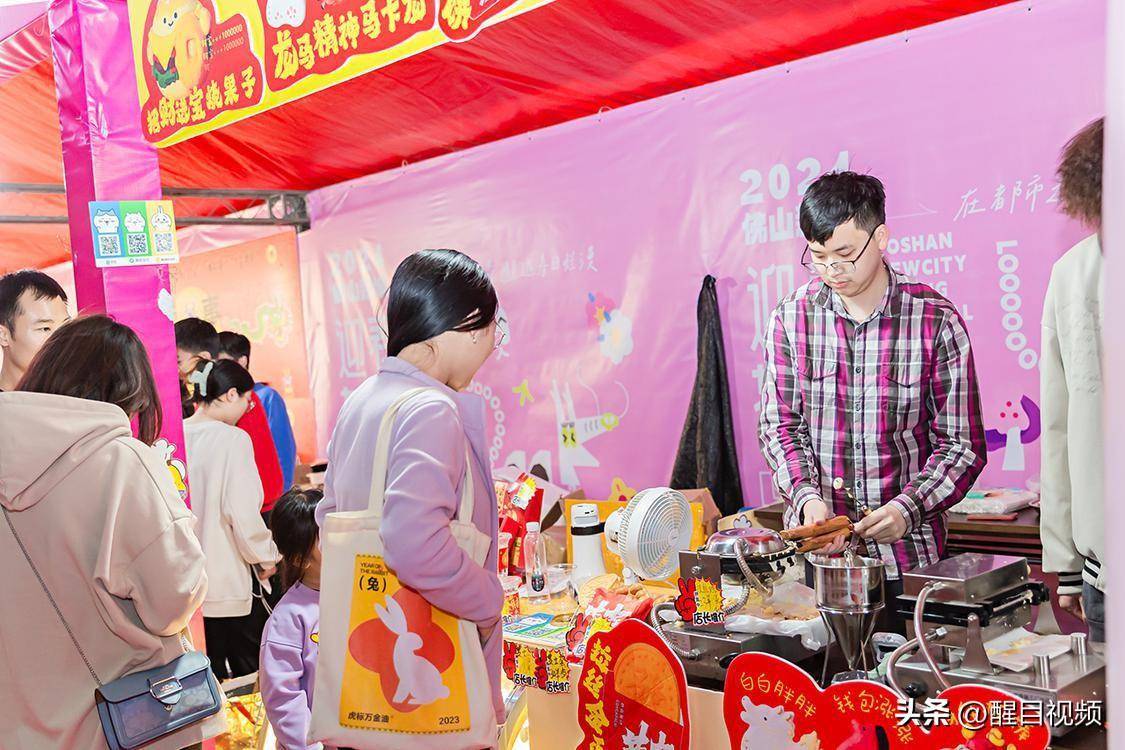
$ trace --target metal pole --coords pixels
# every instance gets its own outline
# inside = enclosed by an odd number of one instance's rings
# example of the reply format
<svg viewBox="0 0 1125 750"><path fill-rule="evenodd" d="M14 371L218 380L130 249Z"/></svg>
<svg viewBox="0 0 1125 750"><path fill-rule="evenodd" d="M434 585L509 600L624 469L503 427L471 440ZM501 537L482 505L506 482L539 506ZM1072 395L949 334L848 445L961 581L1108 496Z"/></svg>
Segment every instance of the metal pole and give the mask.
<svg viewBox="0 0 1125 750"><path fill-rule="evenodd" d="M190 217L176 217L177 226L210 225L253 226L302 226L304 222L297 219L247 218L218 216L214 217L205 217L194 216ZM39 225L68 224L68 216L0 215L0 224Z"/></svg>
<svg viewBox="0 0 1125 750"><path fill-rule="evenodd" d="M210 188L163 187L162 192L165 197L176 197L249 199L264 200L279 196L289 196L304 197L308 191L273 189ZM0 182L0 193L53 194L60 195L65 194L65 186L61 184L39 183Z"/></svg>

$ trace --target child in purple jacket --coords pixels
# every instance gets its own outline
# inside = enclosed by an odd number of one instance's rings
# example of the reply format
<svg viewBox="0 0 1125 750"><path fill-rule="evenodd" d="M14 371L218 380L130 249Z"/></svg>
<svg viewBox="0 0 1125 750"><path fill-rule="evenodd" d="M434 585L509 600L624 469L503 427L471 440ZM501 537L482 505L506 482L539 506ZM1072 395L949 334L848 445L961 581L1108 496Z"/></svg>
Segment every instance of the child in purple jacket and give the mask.
<svg viewBox="0 0 1125 750"><path fill-rule="evenodd" d="M319 627L319 598L321 557L318 542L318 527L313 514L323 495L317 490L302 491L294 489L284 495L277 503L272 514L272 531L275 543L283 558L281 564L282 585L287 590L268 620L261 642L259 680L267 717L275 733L278 750L321 750L321 743L309 744L307 738L311 715L312 692L318 649Z"/></svg>

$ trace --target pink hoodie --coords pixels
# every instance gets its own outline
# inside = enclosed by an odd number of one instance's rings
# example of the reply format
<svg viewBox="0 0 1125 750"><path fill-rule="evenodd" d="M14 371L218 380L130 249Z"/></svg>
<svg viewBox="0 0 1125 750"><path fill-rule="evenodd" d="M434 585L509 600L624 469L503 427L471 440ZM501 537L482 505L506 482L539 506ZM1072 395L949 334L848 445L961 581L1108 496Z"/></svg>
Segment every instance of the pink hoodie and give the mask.
<svg viewBox="0 0 1125 750"><path fill-rule="evenodd" d="M104 403L50 395L0 392L0 501L100 680L107 682L136 671L166 664L184 652L177 635L202 603L207 586L202 552L193 530L194 519L174 488L169 471L155 451L132 437L129 420L119 408ZM13 538L7 522L0 516L0 566L5 580L0 604L0 742L5 750L90 749L106 747L94 705L95 683ZM151 747L180 748L201 740L204 732L197 726Z"/></svg>

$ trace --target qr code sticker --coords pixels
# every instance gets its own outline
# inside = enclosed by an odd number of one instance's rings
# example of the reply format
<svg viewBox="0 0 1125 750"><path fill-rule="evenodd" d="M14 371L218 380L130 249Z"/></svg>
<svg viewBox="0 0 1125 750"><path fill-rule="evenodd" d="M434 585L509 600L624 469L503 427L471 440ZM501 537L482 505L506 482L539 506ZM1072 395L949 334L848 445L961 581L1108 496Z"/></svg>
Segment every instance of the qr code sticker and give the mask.
<svg viewBox="0 0 1125 750"><path fill-rule="evenodd" d="M157 254L168 254L174 251L173 239L174 241L174 235L167 233L154 234L155 250Z"/></svg>
<svg viewBox="0 0 1125 750"><path fill-rule="evenodd" d="M126 237L128 255L132 256L145 255L149 254L149 247L147 235L143 234L128 234Z"/></svg>
<svg viewBox="0 0 1125 750"><path fill-rule="evenodd" d="M99 243L99 254L104 257L115 257L121 255L120 237L116 235L98 235Z"/></svg>

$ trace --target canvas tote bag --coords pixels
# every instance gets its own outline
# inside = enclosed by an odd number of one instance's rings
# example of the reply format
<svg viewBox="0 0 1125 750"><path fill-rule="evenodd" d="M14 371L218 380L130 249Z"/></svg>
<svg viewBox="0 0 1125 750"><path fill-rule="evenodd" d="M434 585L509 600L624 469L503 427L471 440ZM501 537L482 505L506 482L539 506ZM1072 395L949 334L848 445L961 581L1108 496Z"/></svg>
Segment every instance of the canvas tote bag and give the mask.
<svg viewBox="0 0 1125 750"><path fill-rule="evenodd" d="M404 393L385 411L377 438L368 508L362 511L329 513L321 530L322 567L320 609L319 655L314 687L310 740L363 750L456 750L494 746L497 736L497 723L491 699L490 681L476 625L431 606L419 594L403 586L385 562L380 533L392 429L396 415L406 402L429 389L417 388ZM471 559L483 566L492 540L472 524L474 501L470 456L467 450L460 508L450 527L454 538Z"/></svg>

